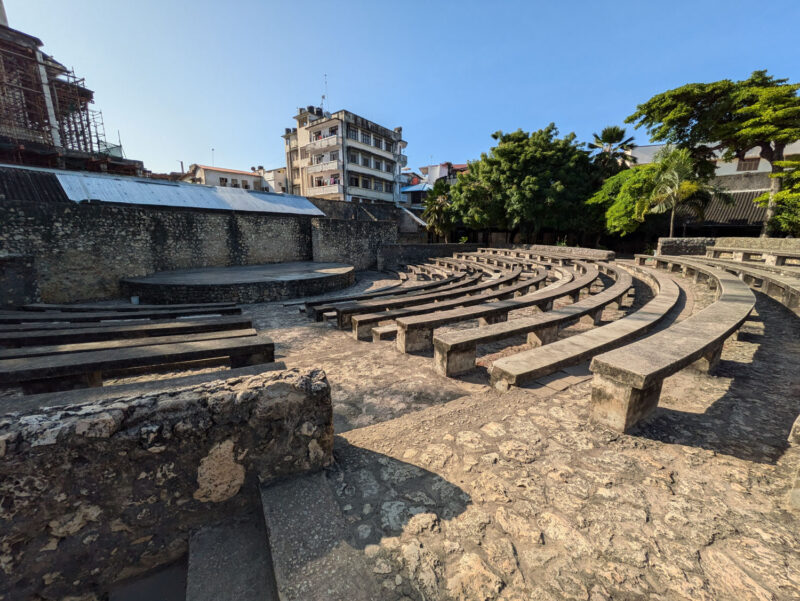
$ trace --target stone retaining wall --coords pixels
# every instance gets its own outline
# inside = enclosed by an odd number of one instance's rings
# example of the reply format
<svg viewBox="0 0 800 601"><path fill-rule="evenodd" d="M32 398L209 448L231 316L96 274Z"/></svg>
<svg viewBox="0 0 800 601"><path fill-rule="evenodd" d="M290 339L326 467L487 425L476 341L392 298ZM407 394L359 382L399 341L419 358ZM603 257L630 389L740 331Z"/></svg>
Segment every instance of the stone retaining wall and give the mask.
<svg viewBox="0 0 800 601"><path fill-rule="evenodd" d="M708 246L712 246L785 251L800 252L800 239L785 238L735 237L720 237L716 238L700 237L689 237L685 238L659 238L658 243L657 254L674 255L704 255Z"/></svg>
<svg viewBox="0 0 800 601"><path fill-rule="evenodd" d="M322 370L289 370L191 385L167 392L113 398L86 404L46 408L0 416L0 599L58 599L92 590L105 590L111 584L175 560L186 552L190 531L255 503L258 481L319 468L332 462L333 432L330 387Z"/></svg>
<svg viewBox="0 0 800 601"><path fill-rule="evenodd" d="M0 308L14 308L21 305L40 301L40 295L35 276L35 261L33 257L27 256L0 256L0 289L2 293L0 297Z"/></svg>
<svg viewBox="0 0 800 601"><path fill-rule="evenodd" d="M380 248L388 244L396 244L398 235L398 223L393 221L367 221L314 218L312 222L312 238L313 260L319 262L341 262L353 265L356 270L375 269L378 263L377 257Z"/></svg>

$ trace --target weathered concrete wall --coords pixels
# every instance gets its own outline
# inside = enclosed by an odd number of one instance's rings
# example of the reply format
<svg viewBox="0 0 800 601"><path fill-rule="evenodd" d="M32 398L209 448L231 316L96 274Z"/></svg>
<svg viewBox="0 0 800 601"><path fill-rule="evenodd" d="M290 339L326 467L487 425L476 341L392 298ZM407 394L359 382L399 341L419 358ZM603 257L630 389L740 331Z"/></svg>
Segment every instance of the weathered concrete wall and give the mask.
<svg viewBox="0 0 800 601"><path fill-rule="evenodd" d="M659 238L657 254L676 255L687 254L698 255L705 254L707 247L713 246L771 250L778 250L800 252L800 239L786 238L734 237L704 238L700 237L688 238Z"/></svg>
<svg viewBox="0 0 800 601"><path fill-rule="evenodd" d="M290 370L198 384L166 392L0 415L0 599L61 599L67 595L96 590L181 557L186 551L190 531L255 502L257 481L323 467L332 461L333 433L330 387L322 370Z"/></svg>
<svg viewBox="0 0 800 601"><path fill-rule="evenodd" d="M32 256L4 256L0 255L0 293L0 308L14 308L24 304L40 301L39 289L35 278L35 262Z"/></svg>
<svg viewBox="0 0 800 601"><path fill-rule="evenodd" d="M408 264L425 263L429 258L442 257L450 257L456 252L474 252L482 245L476 244L404 244L388 245L381 248L378 254L378 268L396 269L399 265Z"/></svg>
<svg viewBox="0 0 800 601"><path fill-rule="evenodd" d="M300 216L109 205L3 200L0 205L0 253L34 257L36 275L42 300L46 302L66 302L119 297L119 278L136 277L160 271L196 267L259 264L311 259L311 217ZM0 289L0 305L4 295Z"/></svg>
<svg viewBox="0 0 800 601"><path fill-rule="evenodd" d="M313 260L319 262L342 262L353 265L356 270L373 269L378 265L378 251L387 244L396 244L398 236L398 227L395 221L367 221L314 218L312 222L312 238Z"/></svg>

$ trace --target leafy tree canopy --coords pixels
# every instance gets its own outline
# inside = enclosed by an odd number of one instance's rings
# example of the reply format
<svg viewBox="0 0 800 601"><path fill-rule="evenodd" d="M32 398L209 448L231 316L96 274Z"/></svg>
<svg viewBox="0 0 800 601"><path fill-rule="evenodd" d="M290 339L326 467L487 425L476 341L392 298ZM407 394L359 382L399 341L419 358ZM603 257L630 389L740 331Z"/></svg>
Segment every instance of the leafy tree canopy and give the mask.
<svg viewBox="0 0 800 601"><path fill-rule="evenodd" d="M617 233L624 236L638 229L645 217L637 213L637 205L641 198L649 198L656 184L658 168L653 164L646 164L625 170L607 179L601 188L587 202L591 205L599 205L605 209L606 230L611 233Z"/></svg>
<svg viewBox="0 0 800 601"><path fill-rule="evenodd" d="M604 178L617 173L626 168L629 163L635 162L635 158L628 153L634 146L632 137L626 137L626 132L624 128L617 126L607 126L602 130L600 135L593 133L594 141L587 143L587 147L593 152L593 161L600 171Z"/></svg>
<svg viewBox="0 0 800 601"><path fill-rule="evenodd" d="M779 230L796 237L800 236L800 160L789 160L780 162L781 172L771 175L771 177L780 178L783 183L780 191L775 194L774 200L776 207L773 225ZM771 196L767 193L755 199L757 203L766 206L769 202Z"/></svg>
<svg viewBox="0 0 800 601"><path fill-rule="evenodd" d="M449 234L456 222L457 216L452 204L450 196L450 186L443 177L436 181L427 195L424 202L425 206L422 216L426 221L428 229L437 235L444 237L447 242Z"/></svg>
<svg viewBox="0 0 800 601"><path fill-rule="evenodd" d="M561 138L554 123L545 128L531 133L520 130L510 133L497 132L492 136L499 143L478 161L470 164L469 173L460 175L452 191L454 205L466 224L475 227L490 227L518 229L528 232L535 232L543 228L551 228L557 231L568 231L585 228L581 215L583 201L592 191L594 179L594 168L587 152L582 150L573 133Z"/></svg>

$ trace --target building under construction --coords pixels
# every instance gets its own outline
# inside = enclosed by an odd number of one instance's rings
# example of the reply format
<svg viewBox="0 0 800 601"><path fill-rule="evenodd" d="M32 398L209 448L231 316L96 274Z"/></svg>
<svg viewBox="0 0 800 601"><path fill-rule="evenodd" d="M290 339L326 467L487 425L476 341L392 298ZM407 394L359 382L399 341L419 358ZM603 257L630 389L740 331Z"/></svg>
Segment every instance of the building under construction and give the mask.
<svg viewBox="0 0 800 601"><path fill-rule="evenodd" d="M107 143L101 113L90 108L94 94L72 71L41 51L41 40L8 27L6 16L0 0L0 162L78 170L97 171L142 176L143 162L124 158L121 146Z"/></svg>

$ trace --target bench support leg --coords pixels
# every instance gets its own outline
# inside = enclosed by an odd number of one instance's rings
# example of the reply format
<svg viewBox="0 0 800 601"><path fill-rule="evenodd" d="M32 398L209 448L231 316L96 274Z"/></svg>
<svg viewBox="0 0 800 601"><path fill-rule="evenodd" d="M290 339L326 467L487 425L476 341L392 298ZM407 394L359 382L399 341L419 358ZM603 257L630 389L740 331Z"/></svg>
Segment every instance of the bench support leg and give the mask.
<svg viewBox="0 0 800 601"><path fill-rule="evenodd" d="M626 432L637 423L648 415L657 407L662 385L661 379L644 389L637 389L599 374L595 374L593 379L590 414L590 419L594 422L610 428L618 432Z"/></svg>
<svg viewBox="0 0 800 601"><path fill-rule="evenodd" d="M527 338L527 343L532 346L535 347L541 346L552 343L558 339L558 333L559 329L558 325L553 325L541 329L537 331L528 333Z"/></svg>
<svg viewBox="0 0 800 601"><path fill-rule="evenodd" d="M602 319L603 308L602 307L585 315L580 320L585 323L587 322L591 324L596 326L601 323Z"/></svg>
<svg viewBox="0 0 800 601"><path fill-rule="evenodd" d="M475 347L453 351L445 351L435 347L434 350L434 366L437 372L446 376L455 376L469 371L475 367L476 351Z"/></svg>
<svg viewBox="0 0 800 601"><path fill-rule="evenodd" d="M234 369L236 368L275 362L274 361L274 349L269 349L263 352L241 355L231 355L229 359L230 368Z"/></svg>
<svg viewBox="0 0 800 601"><path fill-rule="evenodd" d="M491 315L484 317L478 318L478 322L480 326L484 326L488 325L507 321L507 313L500 313L502 314Z"/></svg>
<svg viewBox="0 0 800 601"><path fill-rule="evenodd" d="M415 328L410 330L398 324L396 343L398 351L404 353L427 350L432 347L433 328Z"/></svg>
<svg viewBox="0 0 800 601"><path fill-rule="evenodd" d="M719 363L722 350L722 343L716 347L708 350L703 356L692 364L692 367L698 371L706 373L713 372Z"/></svg>

